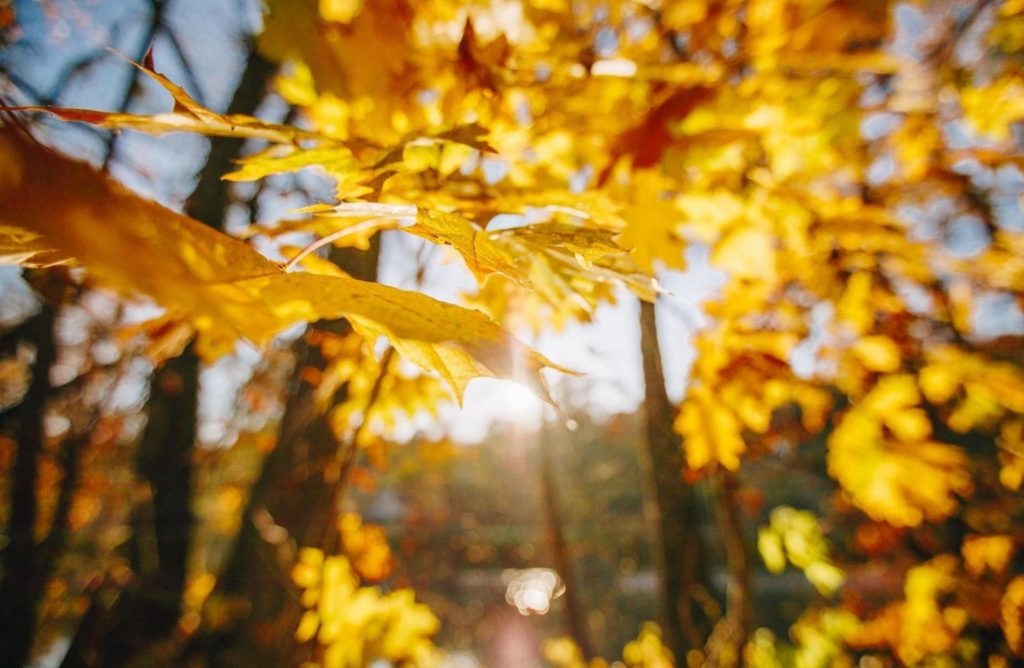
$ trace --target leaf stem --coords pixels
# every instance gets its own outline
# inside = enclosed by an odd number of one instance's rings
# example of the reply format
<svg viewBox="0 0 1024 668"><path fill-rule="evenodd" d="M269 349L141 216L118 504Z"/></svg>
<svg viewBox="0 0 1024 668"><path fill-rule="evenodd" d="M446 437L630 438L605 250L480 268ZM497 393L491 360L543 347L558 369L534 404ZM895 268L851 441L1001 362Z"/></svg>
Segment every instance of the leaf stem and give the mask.
<svg viewBox="0 0 1024 668"><path fill-rule="evenodd" d="M329 234L314 241L302 249L284 265L283 269L287 273L306 257L320 248L326 245L355 234L374 229L381 221L394 218L390 216L376 216Z"/></svg>

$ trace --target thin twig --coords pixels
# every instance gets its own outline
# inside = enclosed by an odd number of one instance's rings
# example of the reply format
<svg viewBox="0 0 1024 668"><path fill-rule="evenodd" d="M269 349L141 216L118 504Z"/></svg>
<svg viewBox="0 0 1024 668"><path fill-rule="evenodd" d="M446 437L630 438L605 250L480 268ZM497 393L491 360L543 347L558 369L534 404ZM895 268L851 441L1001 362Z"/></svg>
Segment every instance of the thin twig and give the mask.
<svg viewBox="0 0 1024 668"><path fill-rule="evenodd" d="M133 62L142 62L149 50L154 40L164 23L166 4L165 0L154 0L152 13L142 40ZM121 110L126 111L130 105L138 81L142 71L133 66L130 73L128 82L124 90L119 103L116 108ZM114 157L120 133L112 133L107 141L101 167L103 171L108 171L110 164Z"/></svg>

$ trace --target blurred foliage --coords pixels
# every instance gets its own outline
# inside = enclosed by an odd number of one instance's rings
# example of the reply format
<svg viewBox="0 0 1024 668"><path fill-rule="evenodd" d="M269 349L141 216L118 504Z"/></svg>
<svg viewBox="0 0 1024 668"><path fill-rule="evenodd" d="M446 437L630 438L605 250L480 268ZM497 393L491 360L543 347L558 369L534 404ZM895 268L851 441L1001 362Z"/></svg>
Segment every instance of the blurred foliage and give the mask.
<svg viewBox="0 0 1024 668"><path fill-rule="evenodd" d="M495 430L482 444L470 446L421 439L394 451L388 470L372 487L358 492L352 500L370 518L384 525L395 547L396 565L394 580L419 592L443 621L439 644L487 657L509 616L517 614L505 600L511 573L537 566L554 567L554 557L546 536L539 456L540 432L510 425ZM577 582L568 582L587 613L586 625L603 653L612 655L633 638L643 621L654 615L654 574L643 515L640 474L636 462L640 421L621 414L600 425L581 413L577 431L564 433L552 443L561 523L571 547ZM563 612L556 597L550 614L535 622L544 633L558 634Z"/></svg>
<svg viewBox="0 0 1024 668"><path fill-rule="evenodd" d="M303 605L306 609L295 632L295 638L302 644L315 638L323 647L323 666L333 668L353 668L366 665L375 659L431 665L436 651L428 637L437 631L438 620L424 605L414 603L412 591L400 589L383 594L376 587L361 587L359 575L345 556L326 556L316 548L302 548L292 574L293 581L301 588Z"/></svg>
<svg viewBox="0 0 1024 668"><path fill-rule="evenodd" d="M547 399L542 367L559 368L510 334L590 321L597 307L627 294L658 300L660 272L686 271L686 250L702 248L724 283L700 309L707 323L692 334L695 359L674 421L687 462L679 485L738 474L745 546L756 542L769 572L800 568L818 594L789 596L798 614L759 610L756 629L720 652L717 635L678 662L768 666L1013 665L1024 656L1024 604L1020 488L1024 475L1024 218L1023 214L1024 4L1018 1L758 0L615 1L277 0L268 1L259 51L282 66L276 91L297 113L290 123L214 112L150 65L137 65L172 98L169 110L151 114L26 105L68 121L159 135L181 131L251 140L253 150L226 179L257 182L311 168L330 176L334 194L235 239L135 195L109 177L41 147L14 121L0 135L0 253L30 268L71 262L77 291L99 286L153 299L168 313L140 328L156 361L182 349L197 331L199 351L214 361L245 338L267 349L293 323L348 317L354 331L313 341L328 361L324 369L302 369L342 453L295 476L350 474L355 486L374 487L382 475L433 487L410 493L396 552L418 591L423 572L438 581L498 559L524 567L536 560L523 495L494 453L422 438L400 448L401 429L444 402L435 375L460 398L472 377L518 378ZM102 324L86 351L82 339L62 334L36 479L40 545L59 507L115 583L144 566L146 556L113 557L137 495L124 449L137 436L139 407L109 404L116 373L144 379L151 371L138 344L116 339L119 317L84 318ZM392 566L381 530L341 513L339 547L298 545L269 517L260 533L290 560L306 613L291 632L323 665L365 665L374 657L416 664L431 661L436 619L404 589L365 587L361 581L384 579ZM642 496L619 488L629 464L615 452L588 448L561 454L562 478L600 477L607 485L569 500L562 521L581 555L582 589L591 629L614 638L628 666L672 665L656 627L624 628L593 583L644 554ZM476 280L470 308L350 277L314 252L323 247L366 248L378 232L437 246ZM251 461L220 489L197 492L219 534L231 534L254 468ZM3 406L27 397L33 352L22 342L5 346ZM234 444L251 460L275 448L274 416ZM59 447L67 442L84 463L72 505L47 492L71 477ZM193 577L185 636L204 624L197 612L217 576L212 568ZM269 365L270 389L252 394L249 412L269 414L286 393ZM763 483L785 468L824 493L810 498ZM555 640L545 650L556 665L588 665L575 641ZM35 283L64 322L74 322L76 301ZM71 614L48 606L74 578L56 570L43 603L43 616ZM0 465L14 472L20 446L9 428L0 441ZM424 593L441 618L461 603ZM727 620L731 603L716 590L711 614ZM0 2L0 30L18 19L13 7ZM341 466L351 450L370 465ZM617 517L614 533L596 512ZM531 455L512 450L524 471ZM474 474L460 467L476 456Z"/></svg>

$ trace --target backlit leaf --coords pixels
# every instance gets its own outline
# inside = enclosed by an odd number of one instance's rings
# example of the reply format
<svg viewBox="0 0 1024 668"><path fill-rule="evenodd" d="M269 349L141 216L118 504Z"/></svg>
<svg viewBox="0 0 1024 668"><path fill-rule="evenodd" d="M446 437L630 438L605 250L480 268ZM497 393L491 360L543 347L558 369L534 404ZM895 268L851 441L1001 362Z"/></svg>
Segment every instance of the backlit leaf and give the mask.
<svg viewBox="0 0 1024 668"><path fill-rule="evenodd" d="M237 339L245 338L262 345L294 322L346 316L361 318L400 346L437 348L437 357L417 356L417 362L441 364L431 368L447 376L459 392L470 375L497 375L512 377L523 371L529 378L523 377L541 396L547 396L539 370L549 362L517 341L482 313L435 300L425 295L341 276L288 273L243 243L137 196L82 164L72 162L9 131L0 136L0 155L16 168L9 171L0 193L0 224L27 230L83 264L103 284L128 295L143 294L190 321L200 333L200 351L212 358L229 351ZM59 174L64 187L54 195L51 183ZM458 377L448 370L457 365Z"/></svg>

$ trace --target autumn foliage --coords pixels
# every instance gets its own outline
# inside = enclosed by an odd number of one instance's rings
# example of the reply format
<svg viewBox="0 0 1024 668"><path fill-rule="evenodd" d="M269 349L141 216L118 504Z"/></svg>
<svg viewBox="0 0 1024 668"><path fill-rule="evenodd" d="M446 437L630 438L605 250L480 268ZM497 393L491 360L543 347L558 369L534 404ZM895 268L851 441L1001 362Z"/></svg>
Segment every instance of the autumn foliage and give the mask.
<svg viewBox="0 0 1024 668"><path fill-rule="evenodd" d="M731 515L759 525L728 553L729 583L702 641L668 648L657 625L645 625L621 653L625 666L740 665L763 666L1012 665L1024 658L1024 589L1020 489L1024 479L1024 215L1021 211L1024 98L1024 2L787 0L583 1L268 0L256 49L279 68L273 90L296 111L284 123L210 110L151 63L132 65L162 90L167 107L155 114L10 104L0 136L0 254L27 269L53 309L67 303L70 286L156 302L164 313L122 335L158 366L193 351L210 364L249 341L273 359L276 341L297 323L311 323L304 344L317 358L295 373L331 442L325 461L301 461L334 486L322 531L280 540L278 585L293 592L295 615L260 628L257 643L283 637L309 665L434 665L444 653L431 642L439 621L407 588L384 586L394 562L384 532L338 505L360 456L381 470L413 417L462 398L471 379L488 375L519 381L553 404L548 381L588 369L564 369L520 339L591 320L602 303L675 299L657 280L703 260L720 282L689 342L695 357L671 423L682 454L676 485L711 485ZM331 178L334 195L234 236L141 197L107 175L41 145L30 121L42 115L108 129L161 135L180 132L250 141L225 181L244 184L312 168ZM476 282L462 305L352 276L338 253L371 250L380 234L403 235L445 250ZM204 642L244 618L244 605L217 589L217 571L194 576L172 651L196 661ZM747 559L755 555L769 573L800 570L816 593L786 635L768 630L771 611L754 611ZM758 472L765 461L815 471L833 487L811 507L759 508ZM547 660L562 667L609 665L562 637L546 644ZM287 414L248 431L262 456L286 445ZM235 499L234 527L251 522L266 542L284 525ZM281 372L267 371L263 391L288 403ZM4 406L39 400L26 383ZM103 421L93 417L86 441L96 447ZM25 448L10 429L3 453ZM55 275L64 289L42 288Z"/></svg>

